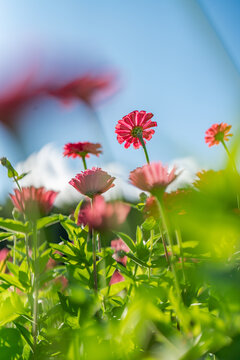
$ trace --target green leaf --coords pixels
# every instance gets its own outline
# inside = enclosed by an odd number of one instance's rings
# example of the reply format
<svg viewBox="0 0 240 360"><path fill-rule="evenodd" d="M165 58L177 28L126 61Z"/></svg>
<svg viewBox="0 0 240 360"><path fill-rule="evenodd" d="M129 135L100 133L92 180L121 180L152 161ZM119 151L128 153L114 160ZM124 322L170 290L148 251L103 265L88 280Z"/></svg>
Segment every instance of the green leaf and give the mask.
<svg viewBox="0 0 240 360"><path fill-rule="evenodd" d="M79 212L83 201L84 200L80 200L80 201L77 206L74 212L74 216L75 222L77 225Z"/></svg>
<svg viewBox="0 0 240 360"><path fill-rule="evenodd" d="M135 248L135 244L131 237L126 234L125 234L121 232L114 232L117 236L123 240L133 253L136 249Z"/></svg>
<svg viewBox="0 0 240 360"><path fill-rule="evenodd" d="M7 168L8 172L8 176L9 178L18 177L18 173L17 172L13 167L10 162L6 157L4 157L0 159L0 163L5 167Z"/></svg>
<svg viewBox="0 0 240 360"><path fill-rule="evenodd" d="M156 221L153 216L148 217L144 222L143 221L142 227L144 230L148 231L152 230L155 226L156 225Z"/></svg>
<svg viewBox="0 0 240 360"><path fill-rule="evenodd" d="M8 268L10 272L11 273L15 275L17 277L18 277L19 269L19 267L17 265L7 261L7 263L6 263Z"/></svg>
<svg viewBox="0 0 240 360"><path fill-rule="evenodd" d="M33 339L31 334L25 327L14 321L14 324L19 331L23 337L24 339L30 347L33 352Z"/></svg>
<svg viewBox="0 0 240 360"><path fill-rule="evenodd" d="M53 215L45 217L38 219L37 224L37 229L39 230L45 227L47 227L56 223L59 222L59 216L60 215L56 214L54 215Z"/></svg>
<svg viewBox="0 0 240 360"><path fill-rule="evenodd" d="M0 235L0 242L3 241L4 241L13 235L11 234L13 233L5 232L1 232Z"/></svg>
<svg viewBox="0 0 240 360"><path fill-rule="evenodd" d="M17 176L16 179L19 181L20 180L30 173L30 170L29 172L23 173L22 174Z"/></svg>
<svg viewBox="0 0 240 360"><path fill-rule="evenodd" d="M143 236L142 232L139 226L137 226L136 231L136 243L139 244L142 242Z"/></svg>
<svg viewBox="0 0 240 360"><path fill-rule="evenodd" d="M31 230L29 222L24 223L20 221L9 219L0 218L0 228L5 230L10 231L13 233L19 233L26 234L30 232Z"/></svg>
<svg viewBox="0 0 240 360"><path fill-rule="evenodd" d="M82 231L81 227L77 225L74 221L70 220L68 217L60 215L59 218L61 224L68 234L68 236L70 240L74 240L77 237L79 237Z"/></svg>
<svg viewBox="0 0 240 360"><path fill-rule="evenodd" d="M0 280L1 279L5 282L11 286L15 286L21 290L24 291L24 289L22 285L15 276L12 276L8 274L2 274L1 272L0 276Z"/></svg>
<svg viewBox="0 0 240 360"><path fill-rule="evenodd" d="M135 263L141 266L149 268L150 267L152 266L149 265L145 262L141 260L132 254L130 253L126 253L126 256L133 260Z"/></svg>

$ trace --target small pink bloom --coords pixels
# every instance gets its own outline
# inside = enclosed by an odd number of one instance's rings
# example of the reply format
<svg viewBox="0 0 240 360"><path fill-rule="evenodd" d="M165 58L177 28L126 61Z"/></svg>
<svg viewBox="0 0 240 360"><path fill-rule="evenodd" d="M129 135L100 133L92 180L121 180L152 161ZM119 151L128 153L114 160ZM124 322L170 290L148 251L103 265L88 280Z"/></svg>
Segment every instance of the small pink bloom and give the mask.
<svg viewBox="0 0 240 360"><path fill-rule="evenodd" d="M18 211L25 214L30 217L37 215L43 216L48 214L51 210L56 197L59 192L51 191L46 191L44 187L36 188L33 186L28 187L23 187L21 192L19 189L14 189L15 195L10 194L10 196L14 206L16 207Z"/></svg>
<svg viewBox="0 0 240 360"><path fill-rule="evenodd" d="M138 149L141 145L139 138L141 135L143 139L150 140L155 131L150 128L157 126L157 123L150 120L154 115L145 111L138 111L136 110L125 116L119 121L115 128L115 132L117 135L117 139L120 144L125 143L124 147L128 149L132 143L135 149Z"/></svg>
<svg viewBox="0 0 240 360"><path fill-rule="evenodd" d="M225 123L222 123L218 124L214 124L206 131L205 136L205 142L209 144L209 148L210 147L214 145L218 145L220 141L228 141L232 134L228 134L232 126Z"/></svg>
<svg viewBox="0 0 240 360"><path fill-rule="evenodd" d="M118 263L122 263L125 267L126 265L127 261L127 257L126 255L120 256L122 255L121 252L126 252L126 253L130 251L129 247L128 247L122 239L111 240L111 246L114 250L114 254L113 257Z"/></svg>
<svg viewBox="0 0 240 360"><path fill-rule="evenodd" d="M137 168L131 172L129 178L132 184L142 190L154 193L157 191L164 191L167 186L174 181L177 176L175 173L176 169L175 166L169 173L167 166L163 167L161 162L153 162L151 163Z"/></svg>
<svg viewBox="0 0 240 360"><path fill-rule="evenodd" d="M92 154L98 156L102 153L101 149L101 145L98 143L82 142L78 142L76 143L69 143L64 146L64 151L63 155L66 156L75 158L78 157L89 157L89 154Z"/></svg>
<svg viewBox="0 0 240 360"><path fill-rule="evenodd" d="M117 283L124 281L125 281L125 279L118 270L119 269L116 269L113 274L110 280L109 285L110 286Z"/></svg>
<svg viewBox="0 0 240 360"><path fill-rule="evenodd" d="M90 228L92 228L101 231L112 230L116 228L124 222L131 207L123 203L119 202L110 203L106 203L102 195L94 197L92 205L89 202L84 209L80 210L78 220L78 225L84 224L84 226L88 224Z"/></svg>
<svg viewBox="0 0 240 360"><path fill-rule="evenodd" d="M8 257L9 249L5 248L4 248L0 250L0 262L3 261L5 261L7 258Z"/></svg>
<svg viewBox="0 0 240 360"><path fill-rule="evenodd" d="M74 80L67 83L61 86L53 88L49 91L49 94L56 97L61 100L64 104L68 104L74 101L78 100L82 101L91 107L97 100L106 97L114 93L116 86L114 85L116 78L113 73L105 73L103 74L97 74L95 75L91 74L87 74L79 77Z"/></svg>
<svg viewBox="0 0 240 360"><path fill-rule="evenodd" d="M114 186L113 182L115 179L115 177L111 177L108 173L99 168L92 167L94 168L83 171L70 180L69 183L71 185L78 191L82 194L87 196L91 198L96 195L102 194Z"/></svg>

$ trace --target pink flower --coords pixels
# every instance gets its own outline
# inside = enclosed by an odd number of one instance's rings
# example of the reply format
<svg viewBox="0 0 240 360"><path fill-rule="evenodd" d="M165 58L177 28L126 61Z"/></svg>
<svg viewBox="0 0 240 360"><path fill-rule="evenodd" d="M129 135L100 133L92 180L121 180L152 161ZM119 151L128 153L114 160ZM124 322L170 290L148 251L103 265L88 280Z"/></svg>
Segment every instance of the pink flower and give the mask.
<svg viewBox="0 0 240 360"><path fill-rule="evenodd" d="M232 126L225 123L221 123L219 124L214 124L206 131L205 136L205 142L208 143L209 143L209 147L214 146L212 145L217 145L222 141L228 141L232 134L228 134Z"/></svg>
<svg viewBox="0 0 240 360"><path fill-rule="evenodd" d="M141 145L139 138L140 135L143 139L150 140L155 131L150 128L157 126L157 123L150 120L154 115L151 113L146 113L146 111L138 111L136 110L125 116L119 121L115 128L115 132L117 135L117 139L120 144L125 143L124 147L128 149L132 143L135 149L138 149Z"/></svg>
<svg viewBox="0 0 240 360"><path fill-rule="evenodd" d="M94 167L91 169L83 171L79 174L76 175L75 178L72 178L69 183L71 185L78 191L82 194L87 196L91 198L96 195L102 194L114 186L113 182L115 179L115 177L111 177L108 173L104 171L100 168L96 168Z"/></svg>
<svg viewBox="0 0 240 360"><path fill-rule="evenodd" d="M21 192L19 189L14 189L15 195L10 194L10 196L14 206L16 207L18 211L25 214L30 217L37 215L43 216L48 214L51 210L56 197L59 192L51 191L45 191L44 187L36 188L33 186L28 187L23 187Z"/></svg>
<svg viewBox="0 0 240 360"><path fill-rule="evenodd" d="M35 69L30 69L20 77L16 78L14 84L10 86L0 94L0 122L5 123L3 124L11 129L14 129L16 120L24 109L36 98L41 95L46 91L43 86L37 85L36 78L36 73Z"/></svg>
<svg viewBox="0 0 240 360"><path fill-rule="evenodd" d="M127 260L127 256L123 255L122 252L129 252L130 250L123 240L121 239L111 240L111 247L115 250L114 253L113 257L117 262L122 264L126 267ZM121 274L118 269L116 269L113 274L109 283L109 285L112 285L120 282L125 280L124 278Z"/></svg>
<svg viewBox="0 0 240 360"><path fill-rule="evenodd" d="M66 156L75 158L78 157L89 157L89 154L92 154L98 156L103 152L100 150L101 146L99 143L82 142L78 142L76 143L69 143L64 146L64 151L63 155Z"/></svg>
<svg viewBox="0 0 240 360"><path fill-rule="evenodd" d="M95 101L112 94L114 92L115 84L114 86L115 79L115 75L111 73L105 73L103 74L97 74L95 75L91 74L87 74L79 77L72 81L68 82L60 87L56 87L50 90L49 94L54 96L61 100L64 104L68 104L76 100L82 101L91 107Z"/></svg>
<svg viewBox="0 0 240 360"><path fill-rule="evenodd" d="M129 178L132 184L142 190L150 192L154 195L154 193L159 192L159 191L164 192L165 188L172 182L174 181L177 176L175 173L176 170L175 166L169 173L167 166L163 167L161 162L154 162L149 164L139 167L131 172Z"/></svg>
<svg viewBox="0 0 240 360"><path fill-rule="evenodd" d="M0 250L0 262L3 261L5 261L7 258L9 253L9 249L5 248L4 248Z"/></svg>
<svg viewBox="0 0 240 360"><path fill-rule="evenodd" d="M114 254L113 257L117 262L121 263L125 266L126 266L127 258L127 256L123 255L122 256L122 252L126 252L126 253L130 251L129 247L128 247L122 239L111 240L111 246L114 250Z"/></svg>
<svg viewBox="0 0 240 360"><path fill-rule="evenodd" d="M84 209L80 210L78 220L78 225L88 225L91 229L95 229L101 231L112 230L116 228L124 222L130 209L130 207L122 202L106 203L102 196L96 196L93 200L92 207L90 203L87 204Z"/></svg>
<svg viewBox="0 0 240 360"><path fill-rule="evenodd" d="M121 274L118 269L116 269L113 274L110 280L109 285L110 286L117 283L124 281L125 281L125 279Z"/></svg>

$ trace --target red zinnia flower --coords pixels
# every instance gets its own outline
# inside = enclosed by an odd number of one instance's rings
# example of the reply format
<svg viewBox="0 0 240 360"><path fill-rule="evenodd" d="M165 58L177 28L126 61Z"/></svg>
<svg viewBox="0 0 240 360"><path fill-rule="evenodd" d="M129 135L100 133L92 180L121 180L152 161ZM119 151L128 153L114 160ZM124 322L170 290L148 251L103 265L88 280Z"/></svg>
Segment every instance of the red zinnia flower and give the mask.
<svg viewBox="0 0 240 360"><path fill-rule="evenodd" d="M219 124L214 124L206 131L205 135L205 142L208 143L209 143L209 147L213 146L214 145L218 145L220 141L221 142L230 140L227 138L232 136L232 134L228 134L232 126L225 123L221 123Z"/></svg>
<svg viewBox="0 0 240 360"><path fill-rule="evenodd" d="M131 208L127 205L118 201L113 203L106 203L102 196L96 196L93 201L92 206L89 202L85 208L80 211L78 219L78 225L84 224L84 226L88 224L90 228L95 229L100 231L111 230L116 228L124 222L130 209Z"/></svg>
<svg viewBox="0 0 240 360"><path fill-rule="evenodd" d="M161 162L155 163L154 162L149 164L139 167L131 172L129 178L132 184L142 190L147 191L152 193L159 192L159 191L163 192L168 185L176 179L177 175L175 174L176 168L174 167L169 173L167 166L163 167Z"/></svg>
<svg viewBox="0 0 240 360"><path fill-rule="evenodd" d="M69 143L64 146L64 151L63 155L66 156L75 158L78 157L89 157L89 154L92 154L98 156L103 152L100 150L101 146L99 143L82 142L78 142L76 143Z"/></svg>
<svg viewBox="0 0 240 360"><path fill-rule="evenodd" d="M18 211L25 214L29 217L42 216L47 215L51 211L52 207L58 192L52 191L45 191L44 187L36 188L33 186L28 187L23 187L21 191L17 189L14 189L15 195L10 194L11 199L14 205Z"/></svg>
<svg viewBox="0 0 240 360"><path fill-rule="evenodd" d="M84 102L90 106L98 99L104 96L111 95L114 91L115 85L114 87L115 76L111 73L107 73L103 74L98 74L94 75L92 74L88 74L84 75L57 88L57 87L49 91L49 94L54 96L60 99L63 103L68 104L75 100L80 100Z"/></svg>
<svg viewBox="0 0 240 360"><path fill-rule="evenodd" d="M71 185L78 191L82 194L87 196L91 198L96 195L102 194L114 186L113 182L115 179L115 177L111 177L108 173L99 168L92 167L94 168L83 171L70 180L69 183Z"/></svg>
<svg viewBox="0 0 240 360"><path fill-rule="evenodd" d="M123 117L118 123L115 128L115 132L117 135L117 139L120 144L125 143L124 147L128 149L132 143L135 149L139 148L141 144L139 137L142 137L143 139L150 140L155 131L150 128L157 126L157 123L150 120L154 115L151 113L146 113L146 111L134 111L129 114Z"/></svg>
<svg viewBox="0 0 240 360"><path fill-rule="evenodd" d="M29 103L30 103L37 97L43 94L46 90L41 86L37 85L36 80L36 74L35 70L31 70L24 74L21 79L15 80L15 83L6 90L0 94L0 122L12 129L14 128L14 123L16 119Z"/></svg>

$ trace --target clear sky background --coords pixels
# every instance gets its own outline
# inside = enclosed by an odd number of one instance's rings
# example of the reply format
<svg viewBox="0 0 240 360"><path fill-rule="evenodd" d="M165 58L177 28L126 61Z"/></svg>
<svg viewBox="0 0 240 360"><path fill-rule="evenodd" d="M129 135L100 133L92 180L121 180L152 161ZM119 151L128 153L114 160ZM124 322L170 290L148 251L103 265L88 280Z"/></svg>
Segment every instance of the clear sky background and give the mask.
<svg viewBox="0 0 240 360"><path fill-rule="evenodd" d="M24 154L6 130L0 126L0 156L7 156L15 164L34 152L39 151L46 143L53 143L60 152L65 142L84 141L102 142L105 152L104 157L98 160L97 164L102 165L110 161L120 162L128 171L143 164L144 160L143 150L126 149L117 143L114 131L117 121L132 110L144 110L154 113L154 119L158 124L157 131L148 145L151 160L160 160L166 163L178 158L193 157L200 167L219 167L223 162L224 151L216 147L209 149L204 142L204 132L215 122L226 122L233 125L233 129L236 133L239 123L240 73L240 0L125 0L120 1L104 0L43 0L39 1L19 0L0 0L0 87L1 93L9 81L13 81L14 75L27 64L36 61L44 74L49 74L55 67L68 74L79 71L81 63L103 64L119 71L121 90L109 101L98 107L99 120L104 130L104 134L99 130L99 126L87 109L80 105L64 110L56 100L45 100L25 113L19 131L24 147ZM2 193L9 188L4 170L0 169Z"/></svg>

